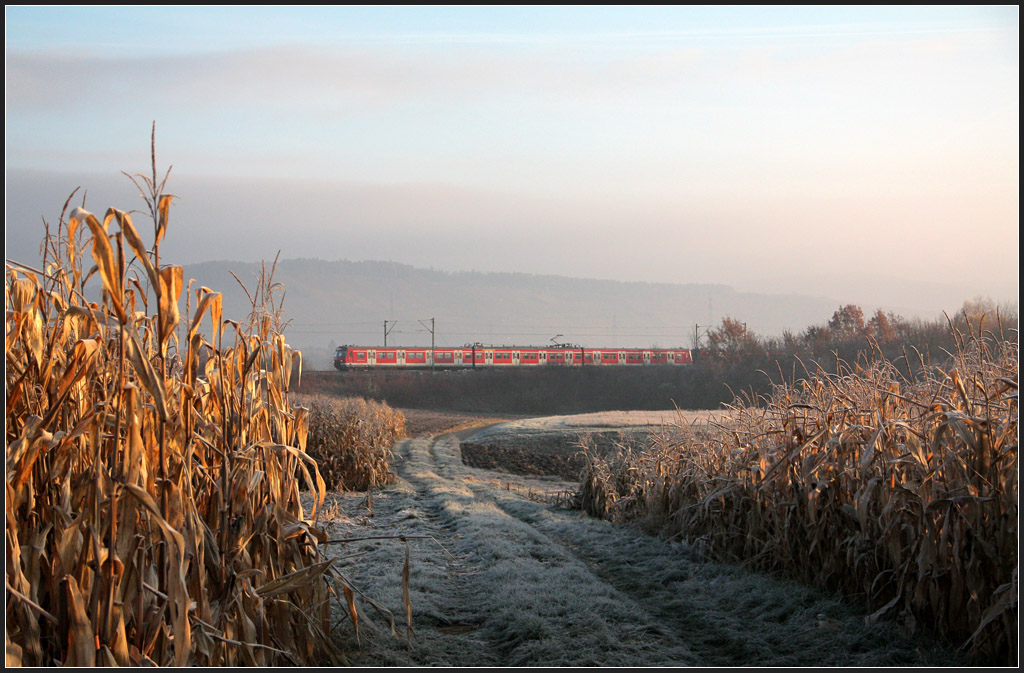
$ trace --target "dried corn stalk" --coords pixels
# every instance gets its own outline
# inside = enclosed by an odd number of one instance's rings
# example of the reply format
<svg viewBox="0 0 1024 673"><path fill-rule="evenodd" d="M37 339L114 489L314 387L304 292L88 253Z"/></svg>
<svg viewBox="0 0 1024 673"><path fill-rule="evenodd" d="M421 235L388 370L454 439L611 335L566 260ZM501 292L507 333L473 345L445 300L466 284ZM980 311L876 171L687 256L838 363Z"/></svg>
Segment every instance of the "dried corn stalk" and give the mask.
<svg viewBox="0 0 1024 673"><path fill-rule="evenodd" d="M8 264L5 278L6 330L6 640L9 665L307 665L339 660L330 643L328 569L318 546L325 538L300 502L300 489L315 493L314 510L321 505L326 487L317 466L304 451L308 429L305 411L290 409L287 387L300 362L276 327L271 278L261 278L262 297L247 324L224 319L219 293L183 284L182 267L160 264L159 243L166 232L171 198L154 178L140 176L155 225L154 244L147 249L129 214L110 208L102 219L78 207L62 218L58 234L47 238L44 270Z"/></svg>
<svg viewBox="0 0 1024 673"><path fill-rule="evenodd" d="M367 490L393 481L391 445L405 434L405 420L403 415L384 404L356 398L335 399L319 396L307 401L309 429L306 450L317 462L328 489Z"/></svg>
<svg viewBox="0 0 1024 673"><path fill-rule="evenodd" d="M712 432L666 432L644 453L625 455L612 462L591 458L583 476L580 500L593 515L616 519L641 518L664 533L683 534L723 558L741 561L870 600L873 619L895 617L911 628L919 624L960 644L981 662L1015 663L1018 651L1018 343L980 333L973 335L956 334L960 349L947 364L928 368L920 379L908 381L887 361L866 362L832 375L819 369L795 385L781 386L762 404L734 403L731 421Z"/></svg>

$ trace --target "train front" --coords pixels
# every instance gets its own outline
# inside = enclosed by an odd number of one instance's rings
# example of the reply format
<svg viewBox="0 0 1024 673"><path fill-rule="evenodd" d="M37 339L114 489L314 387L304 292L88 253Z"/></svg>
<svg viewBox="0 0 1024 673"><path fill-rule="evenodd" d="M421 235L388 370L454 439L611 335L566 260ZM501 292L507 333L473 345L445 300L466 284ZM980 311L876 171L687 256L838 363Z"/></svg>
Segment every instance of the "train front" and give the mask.
<svg viewBox="0 0 1024 673"><path fill-rule="evenodd" d="M345 371L347 367L348 346L338 346L335 352L334 359L334 367L340 371Z"/></svg>

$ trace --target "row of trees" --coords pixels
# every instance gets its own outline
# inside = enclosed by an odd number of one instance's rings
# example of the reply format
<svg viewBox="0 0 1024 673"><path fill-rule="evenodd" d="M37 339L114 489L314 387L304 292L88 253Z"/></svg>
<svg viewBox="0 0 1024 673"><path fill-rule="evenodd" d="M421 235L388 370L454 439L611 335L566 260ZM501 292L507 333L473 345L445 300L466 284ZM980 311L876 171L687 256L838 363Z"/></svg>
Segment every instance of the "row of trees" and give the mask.
<svg viewBox="0 0 1024 673"><path fill-rule="evenodd" d="M838 360L853 362L867 353L881 354L901 367L908 376L920 365L943 357L956 349L957 339L965 335L991 335L1001 340L1015 340L1018 319L1016 306L999 305L988 299L977 298L966 302L956 314L932 320L910 319L880 309L867 318L861 307L851 304L839 307L826 323L811 326L799 333L787 331L778 337L762 337L747 329L746 324L729 316L706 334L706 346L701 351L703 364L723 374L725 370L734 370L739 379L746 379L742 372L753 373L759 369L772 372L785 371L795 362L814 362L830 369L829 363ZM733 376L724 376L735 384L742 383Z"/></svg>

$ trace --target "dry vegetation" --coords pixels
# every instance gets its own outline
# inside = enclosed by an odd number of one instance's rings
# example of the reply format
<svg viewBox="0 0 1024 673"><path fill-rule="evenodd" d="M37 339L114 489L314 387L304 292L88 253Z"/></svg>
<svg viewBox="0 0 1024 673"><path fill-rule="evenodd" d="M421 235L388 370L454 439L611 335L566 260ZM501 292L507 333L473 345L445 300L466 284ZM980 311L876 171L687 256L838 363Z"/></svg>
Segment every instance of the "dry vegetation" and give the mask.
<svg viewBox="0 0 1024 673"><path fill-rule="evenodd" d="M465 412L451 412L403 408L401 412L405 418L406 432L409 437L428 436L456 432L464 432L479 427L493 424L510 420L511 416L498 417L491 414L481 414Z"/></svg>
<svg viewBox="0 0 1024 673"><path fill-rule="evenodd" d="M271 272L258 280L250 320L241 323L221 316L221 295L205 287L184 289L186 313L181 315L182 267L161 264L159 253L172 198L158 181L154 164L153 176L136 176L156 227L152 247L146 248L128 213L111 208L102 219L76 207L47 240L42 271L8 263L6 274L6 649L8 665L312 665L343 658L331 645L329 601L335 590L355 616L353 590L322 555L323 532L314 525L326 489L315 462L306 454L307 412L288 403L290 379L302 370L300 355L285 345ZM312 511L303 510L299 489L314 493Z"/></svg>
<svg viewBox="0 0 1024 673"><path fill-rule="evenodd" d="M366 490L387 484L393 480L391 447L396 440L405 436L405 420L403 415L386 404L355 398L336 399L325 396L315 396L307 400L296 396L308 409L309 429L306 451L317 462L328 489Z"/></svg>
<svg viewBox="0 0 1024 673"><path fill-rule="evenodd" d="M780 386L758 405L736 402L730 423L660 437L643 453L624 453L608 461L592 455L583 478L581 497L588 512L611 519L638 519L668 535L679 535L698 542L719 558L738 560L868 601L874 619L895 617L907 629L922 627L957 642L979 662L1014 664L1018 655L1018 344L974 327L974 336L954 330L959 345L955 357L942 368L920 362L924 376L909 381L885 358L839 368L837 375L817 370L793 385Z"/></svg>

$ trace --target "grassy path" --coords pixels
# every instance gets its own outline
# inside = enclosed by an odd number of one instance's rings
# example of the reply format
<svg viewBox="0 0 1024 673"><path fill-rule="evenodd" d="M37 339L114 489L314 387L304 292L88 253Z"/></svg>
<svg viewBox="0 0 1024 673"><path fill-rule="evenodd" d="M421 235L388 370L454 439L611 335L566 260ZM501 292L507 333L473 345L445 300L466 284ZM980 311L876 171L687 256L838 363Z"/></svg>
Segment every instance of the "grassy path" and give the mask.
<svg viewBox="0 0 1024 673"><path fill-rule="evenodd" d="M557 493L573 485L550 479L534 479L463 467L455 434L445 436L404 440L395 446L399 482L372 496L372 511L364 497L339 498L339 516L332 535L360 536L385 535L430 536L411 540L410 590L415 635L409 647L404 632L392 637L385 621L370 612L361 620L362 652L352 663L364 665L537 666L680 666L684 665L843 666L957 665L950 652L906 637L888 624L865 625L862 612L793 583L779 581L732 566L701 561L685 544L655 539L630 528L595 520L553 504ZM400 540L368 540L337 549L339 555L362 554L341 563L345 573L372 599L392 610L400 623L403 619L401 574L405 548Z"/></svg>

